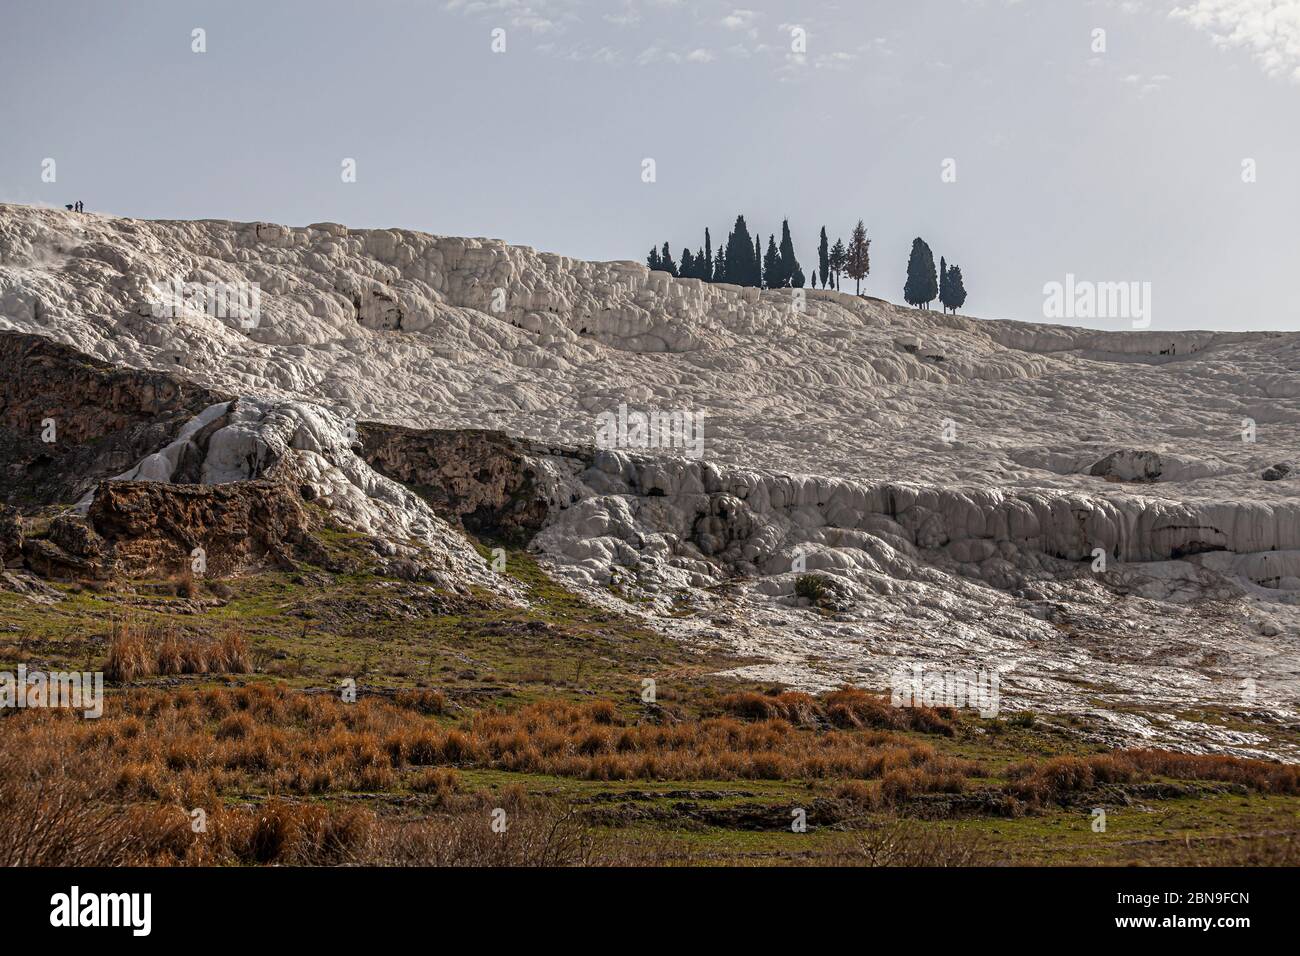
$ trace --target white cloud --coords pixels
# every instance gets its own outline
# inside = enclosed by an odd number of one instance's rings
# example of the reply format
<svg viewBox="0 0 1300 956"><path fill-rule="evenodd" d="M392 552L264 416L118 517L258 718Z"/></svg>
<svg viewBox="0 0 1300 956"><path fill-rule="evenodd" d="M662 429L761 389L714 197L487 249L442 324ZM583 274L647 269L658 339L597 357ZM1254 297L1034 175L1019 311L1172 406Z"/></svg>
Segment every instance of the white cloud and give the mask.
<svg viewBox="0 0 1300 956"><path fill-rule="evenodd" d="M552 31L557 29L557 24L548 18L531 14L524 14L512 18L510 25L530 30L536 33L543 33Z"/></svg>
<svg viewBox="0 0 1300 956"><path fill-rule="evenodd" d="M759 15L755 11L747 9L733 9L730 14L722 18L721 23L728 30L745 32L752 36L757 36L757 31L753 23Z"/></svg>
<svg viewBox="0 0 1300 956"><path fill-rule="evenodd" d="M1216 45L1227 48L1244 48L1251 53L1267 74L1274 76L1287 76L1300 83L1300 0L1191 0L1171 10L1170 16L1208 34Z"/></svg>
<svg viewBox="0 0 1300 956"><path fill-rule="evenodd" d="M630 0L625 0L623 10L618 13L607 13L602 15L603 20L617 26L634 26L640 23L641 15Z"/></svg>
<svg viewBox="0 0 1300 956"><path fill-rule="evenodd" d="M812 31L806 24L782 23L774 28L762 11L721 2L708 14L692 10L681 0L602 0L602 4L593 4L588 0L444 0L444 8L491 25L500 24L531 33L534 51L565 61L589 61L610 65L631 63L641 67L656 64L711 64L719 61L770 60L780 78L788 79L816 71L846 70L869 47L874 53L890 53L883 37L856 51L815 50L808 54L794 44L796 36L802 41L811 39ZM697 42L710 44L691 47L680 45L685 15ZM633 35L643 38L634 47L628 41ZM579 31L589 42L579 40Z"/></svg>
<svg viewBox="0 0 1300 956"><path fill-rule="evenodd" d="M566 26L579 20L575 11L579 4L578 0L448 0L444 9L498 24L507 23L512 27L540 34L563 32Z"/></svg>
<svg viewBox="0 0 1300 956"><path fill-rule="evenodd" d="M845 70L857 58L856 54L841 51L828 54L822 54L814 59L814 68L826 70Z"/></svg>
<svg viewBox="0 0 1300 956"><path fill-rule="evenodd" d="M1134 73L1122 76L1122 82L1137 89L1140 96L1144 96L1157 92L1170 80L1170 76L1162 73L1148 76L1143 74Z"/></svg>

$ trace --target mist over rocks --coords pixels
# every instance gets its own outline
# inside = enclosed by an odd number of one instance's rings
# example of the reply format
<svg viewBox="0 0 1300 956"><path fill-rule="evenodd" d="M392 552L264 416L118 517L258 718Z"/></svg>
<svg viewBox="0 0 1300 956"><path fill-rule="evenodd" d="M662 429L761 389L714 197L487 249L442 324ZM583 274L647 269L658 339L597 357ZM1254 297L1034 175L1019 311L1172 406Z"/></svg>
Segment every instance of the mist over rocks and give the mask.
<svg viewBox="0 0 1300 956"><path fill-rule="evenodd" d="M634 262L592 263L497 242L317 223L149 222L0 205L0 328L47 336L119 367L162 370L220 394L117 475L124 479L219 484L284 476L366 533L435 545L449 577L478 582L488 573L474 549L404 484L434 487L434 499L463 521L522 533L557 573L598 600L618 602L684 639L713 641L760 660L744 676L818 688L849 681L882 688L899 664L916 661L999 670L1005 707L1099 712L1115 729L1115 741L1157 740L1188 748L1267 752L1267 740L1176 716L1191 705L1246 708L1294 723L1300 674L1300 492L1284 466L1300 447L1300 333L1109 332L922 312L835 292L808 289L800 311L790 290L763 290L677 279ZM625 407L639 411L705 413L703 459L594 448L599 418ZM200 302L156 301L177 283L257 283L260 314L215 315ZM835 608L816 608L797 592L804 574L834 578ZM434 430L491 429L505 438L437 438Z"/></svg>

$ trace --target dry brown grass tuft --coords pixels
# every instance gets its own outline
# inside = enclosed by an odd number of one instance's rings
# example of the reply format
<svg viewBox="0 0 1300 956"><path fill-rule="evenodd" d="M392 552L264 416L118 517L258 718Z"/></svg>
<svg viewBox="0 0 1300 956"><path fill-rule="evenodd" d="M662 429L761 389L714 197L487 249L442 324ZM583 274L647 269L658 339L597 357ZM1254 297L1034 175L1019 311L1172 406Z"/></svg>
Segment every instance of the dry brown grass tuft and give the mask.
<svg viewBox="0 0 1300 956"><path fill-rule="evenodd" d="M1300 766L1246 759L1227 755L1202 755L1178 753L1149 749L1123 751L1117 756L1139 771L1170 778L1210 780L1238 784L1259 792L1300 796Z"/></svg>
<svg viewBox="0 0 1300 956"><path fill-rule="evenodd" d="M738 692L724 696L717 704L722 712L750 721L781 719L800 726L828 725L843 729L875 728L905 731L911 730L953 737L955 731L952 710L923 707L893 707L886 697L853 687L844 687L817 697L798 692L787 692L762 694L750 691Z"/></svg>
<svg viewBox="0 0 1300 956"><path fill-rule="evenodd" d="M668 724L624 724L601 702L583 706L560 701L546 701L509 713L478 714L471 719L462 738L442 755L447 761L490 766L501 769L597 779L800 779L842 777L875 778L896 767L925 765L935 754L928 744L881 732L818 731L799 727L778 716L743 722L727 716Z"/></svg>
<svg viewBox="0 0 1300 956"><path fill-rule="evenodd" d="M410 787L413 791L435 795L444 801L461 790L460 776L455 770L447 768L429 768L419 772L411 782Z"/></svg>
<svg viewBox="0 0 1300 956"><path fill-rule="evenodd" d="M177 596L193 601L199 597L200 589L192 569L187 565L176 577L174 583L174 591Z"/></svg>
<svg viewBox="0 0 1300 956"><path fill-rule="evenodd" d="M400 690L395 697L395 703L399 707L429 715L444 715L447 711L447 702L445 694L439 689L422 689Z"/></svg>
<svg viewBox="0 0 1300 956"><path fill-rule="evenodd" d="M105 675L108 680L128 682L157 672L157 656L151 653L150 643L142 631L123 622L115 622L109 643L108 654L104 667Z"/></svg>
<svg viewBox="0 0 1300 956"><path fill-rule="evenodd" d="M823 780L840 801L873 814L901 811L909 802L946 805L925 795L962 793L980 766L938 753L930 742L870 725L880 718L879 699L849 689L818 697L791 693L728 698L722 715L667 724L637 722L606 701L543 700L508 712L482 711L451 721L436 690L344 703L334 695L299 692L264 682L235 688L127 689L107 696L103 718L88 721L62 710L22 710L0 722L0 864L37 865L226 864L386 864L563 865L636 860L599 847L576 812L508 790L488 797L465 793L458 768L485 768L602 780ZM1091 789L1154 777L1220 781L1267 793L1300 794L1300 770L1293 766L1234 758L1138 750L1036 761L1010 769L1010 782L998 796L1019 807L1040 805ZM883 865L982 861L977 849L935 827L930 835L911 830L871 827L845 861ZM401 807L418 806L419 818L347 807L310 798L348 793L397 792ZM511 821L506 836L490 829L490 812L500 807ZM207 831L192 833L188 807L207 810ZM116 652L125 665L134 649L126 639Z"/></svg>
<svg viewBox="0 0 1300 956"><path fill-rule="evenodd" d="M80 751L73 736L59 731L74 720L43 722L35 734L0 738L0 759L10 771L0 777L0 866L242 865L401 865L562 866L630 862L613 853L599 856L595 839L574 812L512 790L491 799L463 798L450 802L458 787L454 771L429 771L428 790L437 794L441 814L416 820L396 820L356 807L338 808L273 798L253 807L228 807L207 794L202 800L157 795L163 802L143 806L120 802L121 777L142 772L135 764L113 771ZM492 830L492 813L499 808L505 812L506 832ZM206 816L196 833L188 808L199 805ZM34 753L25 747L38 741L45 749ZM139 780L130 780L125 789L137 789Z"/></svg>
<svg viewBox="0 0 1300 956"><path fill-rule="evenodd" d="M823 695L821 700L830 723L840 728L871 727L901 730L912 730L952 737L955 733L952 709L923 707L893 707L887 698L858 688L844 687Z"/></svg>
<svg viewBox="0 0 1300 956"><path fill-rule="evenodd" d="M746 721L724 716L666 724L627 722L608 701L578 703L547 699L510 712L480 711L451 726L423 711L440 706L432 696L387 701L373 696L348 705L332 695L298 693L260 682L237 688L187 689L177 692L135 688L107 698L104 717L92 722L61 720L55 712L25 712L4 730L14 739L52 735L114 771L114 789L123 799L178 799L180 791L220 793L233 782L281 795L311 795L342 791L376 792L395 788L407 768L476 767L602 780L878 779L893 771L928 767L949 774L964 772L939 756L928 743L873 729L851 731L802 727L780 718Z"/></svg>
<svg viewBox="0 0 1300 956"><path fill-rule="evenodd" d="M1012 780L1009 790L1017 797L1032 803L1059 801L1075 793L1085 792L1102 785L1129 783L1142 778L1161 777L1183 780L1204 780L1238 784L1256 792L1292 795L1300 794L1300 767L1223 755L1196 755L1149 749L1142 749L1081 757L1059 757L1036 763L1024 763L1010 768L1008 775Z"/></svg>
<svg viewBox="0 0 1300 956"><path fill-rule="evenodd" d="M249 647L243 636L235 632L227 632L219 637L187 635L173 628L161 631L149 629L129 620L114 622L103 672L108 680L126 683L157 675L230 673L241 674L251 671Z"/></svg>

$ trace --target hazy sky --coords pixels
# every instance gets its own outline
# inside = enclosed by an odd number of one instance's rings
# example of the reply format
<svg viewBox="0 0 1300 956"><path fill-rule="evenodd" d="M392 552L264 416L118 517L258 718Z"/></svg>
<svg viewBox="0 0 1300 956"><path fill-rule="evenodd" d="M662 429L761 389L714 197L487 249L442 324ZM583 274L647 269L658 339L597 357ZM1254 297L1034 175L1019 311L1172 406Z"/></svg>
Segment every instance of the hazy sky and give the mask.
<svg viewBox="0 0 1300 956"><path fill-rule="evenodd" d="M0 201L60 204L82 198L89 209L143 218L210 218L403 227L445 234L495 237L588 259L642 259L652 243L699 246L707 224L718 246L738 211L766 237L788 215L805 272L815 269L817 229L845 236L861 216L873 241L867 292L899 301L911 239L919 235L964 270L970 314L1042 321L1045 283L1064 279L1151 282L1153 328L1300 328L1300 0L919 0L763 3L698 0L515 0L244 2L5 0L0 12ZM42 160L57 162L57 183L41 182ZM341 181L345 158L356 160L357 182ZM192 52L195 28L206 30L206 53ZM655 160L656 182L641 181L645 158ZM941 181L944 160L955 160L956 182ZM1077 323L1124 329L1128 321L1100 319ZM494 29L505 30L505 52L492 51ZM1244 160L1254 160L1256 182L1243 182Z"/></svg>

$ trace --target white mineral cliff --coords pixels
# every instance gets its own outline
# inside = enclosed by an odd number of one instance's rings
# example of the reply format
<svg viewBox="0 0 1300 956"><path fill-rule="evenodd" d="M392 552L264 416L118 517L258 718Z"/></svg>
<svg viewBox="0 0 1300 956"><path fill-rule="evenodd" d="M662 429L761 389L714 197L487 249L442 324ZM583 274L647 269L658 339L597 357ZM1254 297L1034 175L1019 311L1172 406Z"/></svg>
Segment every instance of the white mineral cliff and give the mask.
<svg viewBox="0 0 1300 956"><path fill-rule="evenodd" d="M764 291L675 279L631 262L590 263L488 240L439 237L414 232L226 222L146 222L0 204L0 328L45 334L110 362L167 369L243 397L249 416L231 436L234 457L256 445L292 448L357 527L405 537L443 533L421 502L333 447L350 418L428 427L493 427L543 443L592 444L600 415L619 409L704 412L704 460L607 450L587 459L538 453L537 466L550 476L552 516L534 543L571 582L606 601L612 585L665 630L763 658L745 673L814 688L848 680L881 687L902 662L1001 670L1004 708L1088 711L1111 721L1117 740L1152 739L1185 747L1283 753L1264 736L1189 717L1206 706L1294 724L1300 685L1300 333L1108 332L934 314L812 289L801 309L791 290ZM213 309L187 284L256 284L258 308ZM833 609L811 609L793 590L804 568L836 580ZM144 462L143 476L166 479L165 461ZM241 476L215 460L210 481Z"/></svg>

